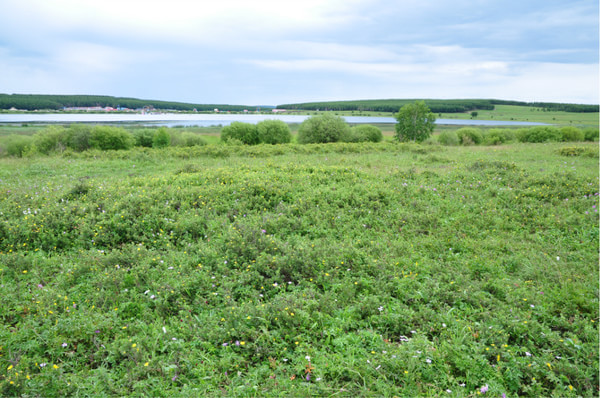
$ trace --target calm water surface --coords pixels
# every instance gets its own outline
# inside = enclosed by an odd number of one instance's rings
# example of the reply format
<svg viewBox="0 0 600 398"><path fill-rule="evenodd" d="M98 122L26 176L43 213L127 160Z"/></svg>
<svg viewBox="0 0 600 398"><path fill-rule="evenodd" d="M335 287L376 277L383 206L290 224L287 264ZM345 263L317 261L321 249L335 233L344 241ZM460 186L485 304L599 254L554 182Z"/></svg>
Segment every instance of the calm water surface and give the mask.
<svg viewBox="0 0 600 398"><path fill-rule="evenodd" d="M0 123L126 123L139 123L147 125L172 126L203 126L228 125L235 121L251 123L257 123L264 120L281 120L287 123L300 123L311 116L305 115L282 115L252 114L122 114L78 114L58 113L54 114L0 114ZM543 123L488 120L437 119L435 124L446 125L515 126L526 126L547 125ZM392 117L343 116L349 124L393 124L397 121Z"/></svg>

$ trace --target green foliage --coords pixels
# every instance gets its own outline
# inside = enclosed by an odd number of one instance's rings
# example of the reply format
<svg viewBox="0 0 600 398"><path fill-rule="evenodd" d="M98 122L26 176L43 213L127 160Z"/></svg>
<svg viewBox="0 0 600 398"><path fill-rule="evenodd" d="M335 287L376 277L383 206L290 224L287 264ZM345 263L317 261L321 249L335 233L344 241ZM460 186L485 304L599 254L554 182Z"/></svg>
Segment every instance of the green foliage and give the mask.
<svg viewBox="0 0 600 398"><path fill-rule="evenodd" d="M496 128L492 129L482 131L483 137L483 143L486 145L498 145L510 142L516 139L515 133L510 129L505 129Z"/></svg>
<svg viewBox="0 0 600 398"><path fill-rule="evenodd" d="M460 142L455 130L447 130L442 132L438 135L438 140L440 144L447 146L454 146L459 145Z"/></svg>
<svg viewBox="0 0 600 398"><path fill-rule="evenodd" d="M171 135L171 140L170 144L173 146L182 147L187 147L200 146L207 145L207 141L198 134L190 132L182 131L184 132L171 132L170 137Z"/></svg>
<svg viewBox="0 0 600 398"><path fill-rule="evenodd" d="M285 122L278 120L265 120L258 123L256 127L257 129L258 139L260 143L269 144L282 144L291 142L291 132L289 126Z"/></svg>
<svg viewBox="0 0 600 398"><path fill-rule="evenodd" d="M472 127L465 127L457 130L456 133L462 145L478 145L483 143L483 135L481 129L476 128Z"/></svg>
<svg viewBox="0 0 600 398"><path fill-rule="evenodd" d="M229 125L224 127L221 132L221 141L226 142L232 140L237 140L244 144L249 145L255 145L259 143L258 131L256 125L250 123L238 122L234 122Z"/></svg>
<svg viewBox="0 0 600 398"><path fill-rule="evenodd" d="M347 135L350 128L346 122L340 117L329 114L323 114L325 115L312 116L301 123L298 132L298 141L300 144L319 143L330 143L339 141L342 137Z"/></svg>
<svg viewBox="0 0 600 398"><path fill-rule="evenodd" d="M92 146L90 140L92 133L92 127L88 125L82 124L72 124L66 133L68 138L66 143L67 147L79 152L90 149Z"/></svg>
<svg viewBox="0 0 600 398"><path fill-rule="evenodd" d="M152 129L135 129L132 133L135 140L135 146L141 147L145 147L149 148L153 146L153 140L156 130Z"/></svg>
<svg viewBox="0 0 600 398"><path fill-rule="evenodd" d="M569 126L565 126L560 128L560 131L562 135L562 141L566 142L577 141L584 141L585 137L584 133L579 129L575 127Z"/></svg>
<svg viewBox="0 0 600 398"><path fill-rule="evenodd" d="M599 129L598 128L594 128L588 127L590 128L586 128L583 130L584 136L585 141L598 141L600 137Z"/></svg>
<svg viewBox="0 0 600 398"><path fill-rule="evenodd" d="M378 127L366 124L361 124L346 130L344 135L339 139L344 142L381 142L383 138L382 132Z"/></svg>
<svg viewBox="0 0 600 398"><path fill-rule="evenodd" d="M578 143L582 154L566 158L560 153L563 143L505 145L502 149L425 146L413 143L371 142L297 145L215 145L65 153L28 159L0 158L0 281L3 309L0 313L0 396L9 396L427 396L595 396L599 382L598 334L599 184L598 158L585 156L586 150L598 152L596 144Z"/></svg>
<svg viewBox="0 0 600 398"><path fill-rule="evenodd" d="M66 128L58 126L50 126L34 134L34 142L37 149L40 153L47 154L54 152L64 151L67 147L69 142L69 135Z"/></svg>
<svg viewBox="0 0 600 398"><path fill-rule="evenodd" d="M520 142L538 143L551 141L553 142L562 141L562 133L558 128L550 126L537 126L532 128L522 129L518 129L518 138Z"/></svg>
<svg viewBox="0 0 600 398"><path fill-rule="evenodd" d="M478 116L478 112L476 111L472 111L471 113L471 117L474 118Z"/></svg>
<svg viewBox="0 0 600 398"><path fill-rule="evenodd" d="M582 156L593 157L598 158L599 154L598 148L582 147L563 147L558 150L558 154L562 156Z"/></svg>
<svg viewBox="0 0 600 398"><path fill-rule="evenodd" d="M89 144L93 148L101 150L120 150L129 149L134 146L135 141L133 137L129 132L122 128L109 126L99 126L93 126L89 140Z"/></svg>
<svg viewBox="0 0 600 398"><path fill-rule="evenodd" d="M141 99L120 97L104 96L82 95L42 95L20 94L0 94L0 109L9 109L13 107L22 110L37 110L41 109L54 110L60 110L66 107L105 107L139 109L146 107L152 107L157 109L187 111L213 111L215 108L224 111L243 111L249 106L241 105L213 104L198 104Z"/></svg>
<svg viewBox="0 0 600 398"><path fill-rule="evenodd" d="M155 131L155 132L153 136L152 145L152 147L157 148L164 148L169 146L171 142L171 136L167 130L166 128L162 127Z"/></svg>
<svg viewBox="0 0 600 398"><path fill-rule="evenodd" d="M395 116L398 122L395 126L395 138L399 141L411 141L422 142L430 136L435 126L436 117L425 104L423 101L416 101L416 103L404 105Z"/></svg>
<svg viewBox="0 0 600 398"><path fill-rule="evenodd" d="M0 142L0 154L5 154L9 156L22 157L30 153L35 152L35 146L32 137L28 136L20 135L13 134L2 138Z"/></svg>
<svg viewBox="0 0 600 398"><path fill-rule="evenodd" d="M467 112L475 110L494 110L495 105L506 105L523 106L535 108L542 108L545 110L571 112L583 112L590 113L599 112L599 105L553 103L549 103L496 100L470 99L448 100L438 100L426 99L425 102L432 112L437 113L458 113ZM361 111L396 112L396 110L405 105L415 101L412 99L389 99L385 100L360 100L302 103L277 105L278 109L293 109L312 110Z"/></svg>

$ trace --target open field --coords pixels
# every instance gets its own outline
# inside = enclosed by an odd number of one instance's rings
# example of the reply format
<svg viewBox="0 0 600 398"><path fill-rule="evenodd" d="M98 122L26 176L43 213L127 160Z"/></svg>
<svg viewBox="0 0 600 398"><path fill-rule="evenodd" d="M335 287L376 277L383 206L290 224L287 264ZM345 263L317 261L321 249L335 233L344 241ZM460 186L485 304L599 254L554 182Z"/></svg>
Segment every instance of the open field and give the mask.
<svg viewBox="0 0 600 398"><path fill-rule="evenodd" d="M443 147L383 142L378 144L343 144L256 146L218 146L73 153L43 157L0 159L0 294L0 396L128 395L147 396L476 396L486 389L489 396L598 396L598 143L516 144L492 147Z"/></svg>

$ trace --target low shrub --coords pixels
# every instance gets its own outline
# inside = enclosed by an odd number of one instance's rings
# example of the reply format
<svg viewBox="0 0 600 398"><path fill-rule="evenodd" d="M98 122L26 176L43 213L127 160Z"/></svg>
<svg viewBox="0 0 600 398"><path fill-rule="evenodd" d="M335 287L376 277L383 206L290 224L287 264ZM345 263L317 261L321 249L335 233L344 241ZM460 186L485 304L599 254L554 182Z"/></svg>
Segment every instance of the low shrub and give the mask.
<svg viewBox="0 0 600 398"><path fill-rule="evenodd" d="M132 134L134 138L135 142L135 146L142 147L147 147L149 148L153 146L153 138L156 130L150 129L135 129Z"/></svg>
<svg viewBox="0 0 600 398"><path fill-rule="evenodd" d="M562 133L558 128L550 126L537 126L532 128L522 129L518 129L518 137L520 142L538 143L542 142L553 141L557 142L562 140Z"/></svg>
<svg viewBox="0 0 600 398"><path fill-rule="evenodd" d="M344 131L344 135L340 139L341 141L346 142L382 142L383 136L381 130L375 126L366 124L364 125L358 125Z"/></svg>
<svg viewBox="0 0 600 398"><path fill-rule="evenodd" d="M161 127L154 133L152 143L152 147L157 148L164 148L169 146L171 142L171 136L165 127Z"/></svg>
<svg viewBox="0 0 600 398"><path fill-rule="evenodd" d="M575 127L569 126L565 126L559 129L562 135L562 141L566 142L573 141L584 141L585 136L583 132L579 129Z"/></svg>
<svg viewBox="0 0 600 398"><path fill-rule="evenodd" d="M67 129L60 126L50 126L35 134L33 137L34 143L37 149L40 153L47 154L51 152L57 152L64 151L67 147L69 142Z"/></svg>
<svg viewBox="0 0 600 398"><path fill-rule="evenodd" d="M118 127L108 126L97 126L93 127L89 141L92 148L103 150L116 150L129 149L133 146L135 141L132 135L124 129Z"/></svg>
<svg viewBox="0 0 600 398"><path fill-rule="evenodd" d="M86 150L91 148L90 139L92 130L91 126L83 124L71 124L66 132L67 147L79 152Z"/></svg>
<svg viewBox="0 0 600 398"><path fill-rule="evenodd" d="M315 143L327 143L339 141L343 136L347 136L350 128L346 122L341 117L328 114L313 116L305 120L300 126L298 132L298 142L302 144Z"/></svg>
<svg viewBox="0 0 600 398"><path fill-rule="evenodd" d="M460 141L456 132L457 131L450 130L446 131L442 131L438 137L438 142L443 145L448 146L454 146L459 145Z"/></svg>
<svg viewBox="0 0 600 398"><path fill-rule="evenodd" d="M13 134L3 138L0 144L0 154L5 154L9 156L22 157L26 154L31 152L35 152L35 147L33 138L29 136Z"/></svg>
<svg viewBox="0 0 600 398"><path fill-rule="evenodd" d="M206 140L198 134L191 132L172 130L170 133L170 145L174 147L185 147L202 146L207 144Z"/></svg>
<svg viewBox="0 0 600 398"><path fill-rule="evenodd" d="M512 130L508 129L490 129L483 132L484 144L489 145L498 145L515 140L515 135Z"/></svg>
<svg viewBox="0 0 600 398"><path fill-rule="evenodd" d="M462 145L474 145L472 144L478 145L483 143L483 136L481 130L477 128L467 127L456 130L456 133Z"/></svg>
<svg viewBox="0 0 600 398"><path fill-rule="evenodd" d="M583 129L584 139L586 141L598 141L600 137L599 129L597 128L588 127L588 128Z"/></svg>
<svg viewBox="0 0 600 398"><path fill-rule="evenodd" d="M257 130L256 125L248 123L240 122L234 122L229 125L224 127L221 131L221 141L227 142L232 139L238 140L247 145L255 145L259 143L258 133Z"/></svg>
<svg viewBox="0 0 600 398"><path fill-rule="evenodd" d="M287 143L291 142L291 132L289 126L284 122L280 120L265 120L260 122L256 126L259 143L272 144L280 144Z"/></svg>

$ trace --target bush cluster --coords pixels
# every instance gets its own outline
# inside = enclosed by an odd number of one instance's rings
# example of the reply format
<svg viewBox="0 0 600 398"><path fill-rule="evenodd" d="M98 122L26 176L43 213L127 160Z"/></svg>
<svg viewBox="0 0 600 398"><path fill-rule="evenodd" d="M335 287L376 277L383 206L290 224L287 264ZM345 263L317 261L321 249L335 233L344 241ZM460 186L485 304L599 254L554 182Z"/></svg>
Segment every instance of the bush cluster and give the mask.
<svg viewBox="0 0 600 398"><path fill-rule="evenodd" d="M345 142L382 142L383 136L381 130L375 126L369 125L358 125L345 130L345 134L341 137L340 141Z"/></svg>
<svg viewBox="0 0 600 398"><path fill-rule="evenodd" d="M515 141L530 143L553 142L568 142L591 141L597 141L599 134L597 128L587 128L583 130L570 126L566 126L559 128L552 126L535 126L535 127L515 129L499 128L484 130L472 127L466 127L455 130L444 131L438 135L437 140L440 144L448 146L459 145L498 145Z"/></svg>
<svg viewBox="0 0 600 398"><path fill-rule="evenodd" d="M152 147L161 148L169 146L187 147L201 145L206 145L206 141L199 135L189 132L181 132L163 127L156 129L134 129L132 132L120 127L99 125L95 126L80 124L73 124L68 127L58 126L50 126L43 129L32 136L18 135L11 135L3 138L0 142L0 155L19 157L36 153L47 154L69 150L76 152L81 152L94 149L99 150L127 150L135 146L140 147Z"/></svg>
<svg viewBox="0 0 600 398"><path fill-rule="evenodd" d="M319 143L346 142L350 143L369 142L381 142L383 138L381 130L375 126L369 125L358 125L351 128L341 117L328 114L309 117L301 124L298 133L298 142L302 144Z"/></svg>
<svg viewBox="0 0 600 398"><path fill-rule="evenodd" d="M289 127L285 122L278 120L265 120L255 124L240 122L234 122L229 125L224 127L221 132L221 141L227 143L234 144L238 143L247 145L266 144L281 144L291 142L291 132Z"/></svg>

